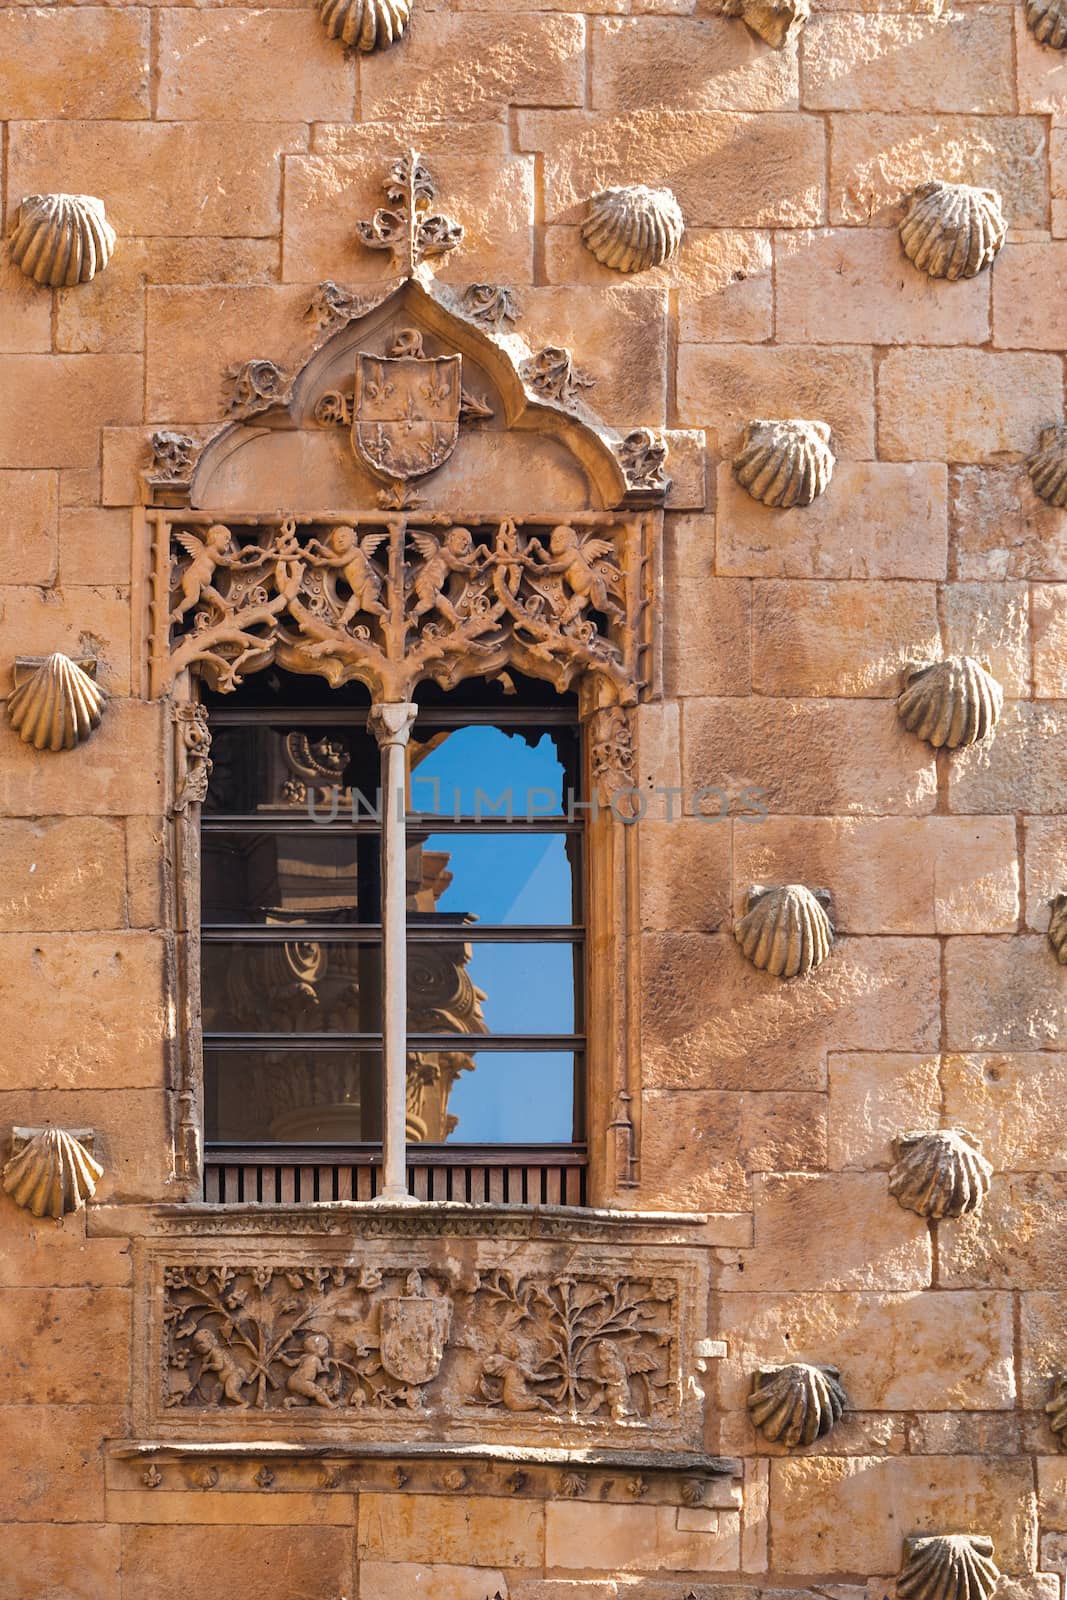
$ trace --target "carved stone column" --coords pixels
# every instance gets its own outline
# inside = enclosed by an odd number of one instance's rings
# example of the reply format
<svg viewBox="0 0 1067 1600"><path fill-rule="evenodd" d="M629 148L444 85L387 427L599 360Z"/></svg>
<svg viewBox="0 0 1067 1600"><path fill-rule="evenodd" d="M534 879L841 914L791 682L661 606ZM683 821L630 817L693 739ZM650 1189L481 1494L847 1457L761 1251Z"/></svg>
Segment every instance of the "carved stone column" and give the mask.
<svg viewBox="0 0 1067 1600"><path fill-rule="evenodd" d="M405 751L418 707L411 702L376 703L370 711L369 726L380 746L382 762L383 1028L383 1177L382 1200L392 1202L407 1200L406 1167L407 973L406 930L406 774Z"/></svg>

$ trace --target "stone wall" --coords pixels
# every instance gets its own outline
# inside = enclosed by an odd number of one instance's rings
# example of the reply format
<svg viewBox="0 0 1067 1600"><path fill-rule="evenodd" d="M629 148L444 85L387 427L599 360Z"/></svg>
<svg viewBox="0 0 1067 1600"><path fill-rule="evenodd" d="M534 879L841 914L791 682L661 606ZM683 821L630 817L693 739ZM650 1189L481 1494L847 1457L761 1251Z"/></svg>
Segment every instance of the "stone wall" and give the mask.
<svg viewBox="0 0 1067 1600"><path fill-rule="evenodd" d="M58 757L30 749L0 722L0 1137L16 1126L92 1127L104 1173L93 1207L56 1225L0 1200L0 1593L14 1600L224 1600L370 1600L418 1592L433 1600L757 1599L813 1591L834 1600L882 1600L915 1533L988 1534L1014 1600L1059 1600L1067 1555L1067 1470L1043 1409L1067 1353L1066 981L1046 938L1050 898L1067 889L1067 513L1036 498L1025 465L1042 429L1063 422L1067 263L1067 56L1034 40L1018 4L884 4L829 0L778 50L704 0L418 0L408 36L386 52L347 56L303 0L288 6L0 6L0 191L9 228L27 193L98 194L119 236L113 262L91 283L50 292L0 258L0 697L10 696L16 655L95 656L109 711L90 742ZM173 737L166 703L148 699L140 548L130 529L153 432L164 425L203 440L222 421L225 371L264 355L291 369L308 351L307 305L320 279L366 288L384 275L356 228L379 205L383 167L416 139L466 237L437 280L513 286L528 344L570 347L606 424L669 430L676 476L663 531L663 695L639 707L641 1023L640 1186L616 1199L638 1210L700 1211L712 1282L709 1329L727 1354L707 1362L704 1449L737 1459L694 1502L639 1465L603 1471L577 1493L540 1468L342 1470L252 1456L139 1458L133 1351L147 1313L131 1264L145 1208L173 1198L175 942L168 893L173 837L165 809ZM993 268L961 282L929 279L903 257L897 231L908 192L935 178L999 191L1010 232ZM994 737L940 754L901 726L894 705L907 664L951 654L984 659L1005 697ZM829 890L836 942L817 972L784 982L746 963L732 932L750 885L796 882ZM597 264L578 231L591 192L617 182L671 187L687 229L676 259L630 279ZM830 488L807 509L756 504L732 474L746 423L768 415L825 420L837 460ZM888 1192L897 1135L941 1127L968 1129L994 1170L982 1209L938 1222L903 1208ZM850 1404L831 1434L804 1448L766 1441L746 1408L756 1369L794 1360L837 1366ZM695 814L702 785L726 791L725 819Z"/></svg>

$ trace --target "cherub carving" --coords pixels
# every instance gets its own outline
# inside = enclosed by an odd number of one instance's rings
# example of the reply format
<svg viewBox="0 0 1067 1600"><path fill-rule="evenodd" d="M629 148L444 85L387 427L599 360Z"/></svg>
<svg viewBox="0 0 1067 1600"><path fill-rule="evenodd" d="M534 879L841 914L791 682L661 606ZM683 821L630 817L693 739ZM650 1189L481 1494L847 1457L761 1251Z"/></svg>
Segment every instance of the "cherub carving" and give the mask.
<svg viewBox="0 0 1067 1600"><path fill-rule="evenodd" d="M255 544L239 550L234 548L230 530L223 524L214 524L208 527L202 539L187 531L177 531L173 537L191 559L180 578L181 602L170 614L169 621L172 625L178 622L201 601L208 600L215 604L224 615L229 608L229 603L213 584L217 568L246 570L262 564L270 557Z"/></svg>
<svg viewBox="0 0 1067 1600"><path fill-rule="evenodd" d="M339 525L329 533L327 546L314 539L308 542L307 553L312 566L337 569L352 593L337 620L338 626L344 627L361 611L383 616L387 615L387 608L382 603L383 577L370 559L389 534L386 529L371 532L359 538L351 526Z"/></svg>
<svg viewBox="0 0 1067 1600"><path fill-rule="evenodd" d="M214 1373L219 1377L224 1397L242 1409L249 1409L249 1403L241 1394L241 1388L249 1382L249 1375L230 1350L221 1345L214 1331L209 1328L201 1328L193 1336L191 1342L192 1348L201 1358L201 1373Z"/></svg>
<svg viewBox="0 0 1067 1600"><path fill-rule="evenodd" d="M626 620L624 612L611 597L610 589L622 581L622 572L604 559L615 552L610 541L592 537L583 537L570 525L558 525L550 532L548 553L537 538L530 539L526 555L536 558L539 564L531 569L535 576L559 575L572 593L560 611L558 619L561 626L565 626L583 613L589 605L619 622Z"/></svg>
<svg viewBox="0 0 1067 1600"><path fill-rule="evenodd" d="M592 1357L595 1378L599 1385L583 1408L583 1414L593 1413L607 1404L613 1422L621 1422L635 1415L630 1392L630 1375L635 1372L646 1373L654 1370L656 1365L654 1357L638 1351L625 1352L614 1344L605 1340L595 1346Z"/></svg>
<svg viewBox="0 0 1067 1600"><path fill-rule="evenodd" d="M448 621L458 626L461 621L454 602L458 597L455 592L447 593L445 587L452 588L453 576L470 579L485 565L488 552L475 546L469 529L459 526L451 527L440 542L432 533L412 531L411 537L423 561L414 578L414 589L417 603L412 613L413 621L435 609ZM463 582L460 593L468 586Z"/></svg>
<svg viewBox="0 0 1067 1600"><path fill-rule="evenodd" d="M281 1356L282 1362L293 1370L286 1383L287 1395L283 1403L286 1409L300 1405L304 1399L331 1410L336 1405L335 1397L338 1386L336 1378L328 1389L316 1381L322 1377L329 1377L331 1368L329 1339L321 1333L310 1333L303 1339L302 1354L295 1357Z"/></svg>
<svg viewBox="0 0 1067 1600"><path fill-rule="evenodd" d="M518 1360L502 1354L494 1354L487 1358L483 1365L483 1377L480 1387L486 1398L495 1399L495 1395L485 1386L485 1376L501 1380L500 1399L507 1410L516 1413L536 1411L552 1412L553 1408L549 1402L529 1388L530 1383L538 1381L538 1375L528 1366Z"/></svg>

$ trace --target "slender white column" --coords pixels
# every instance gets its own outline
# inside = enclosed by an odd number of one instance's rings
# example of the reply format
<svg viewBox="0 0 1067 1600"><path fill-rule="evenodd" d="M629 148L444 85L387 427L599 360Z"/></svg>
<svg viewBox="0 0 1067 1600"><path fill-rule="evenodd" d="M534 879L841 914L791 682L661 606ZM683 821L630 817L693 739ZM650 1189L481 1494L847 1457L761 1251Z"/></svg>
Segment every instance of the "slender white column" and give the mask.
<svg viewBox="0 0 1067 1600"><path fill-rule="evenodd" d="M383 1013L384 1050L383 1059L383 1186L380 1197L384 1201L407 1201L406 1164L407 957L406 942L406 774L405 751L417 710L415 703L376 703L370 711L369 724L381 750L382 835Z"/></svg>

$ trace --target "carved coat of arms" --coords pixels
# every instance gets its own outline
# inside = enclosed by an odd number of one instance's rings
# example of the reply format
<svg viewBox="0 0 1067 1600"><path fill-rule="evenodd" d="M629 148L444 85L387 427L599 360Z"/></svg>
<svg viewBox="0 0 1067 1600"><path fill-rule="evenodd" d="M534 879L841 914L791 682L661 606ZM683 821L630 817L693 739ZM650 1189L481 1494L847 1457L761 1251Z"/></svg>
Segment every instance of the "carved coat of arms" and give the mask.
<svg viewBox="0 0 1067 1600"><path fill-rule="evenodd" d="M461 379L462 357L457 354L432 358L421 356L421 340L412 344L412 353L381 356L360 353L357 358L352 434L353 449L377 477L394 482L408 481L436 470L450 457L458 441L463 398Z"/></svg>
<svg viewBox="0 0 1067 1600"><path fill-rule="evenodd" d="M451 1326L452 1302L448 1297L404 1296L383 1299L380 1304L379 1355L383 1368L393 1377L405 1383L418 1386L428 1382L437 1374L442 1362Z"/></svg>

